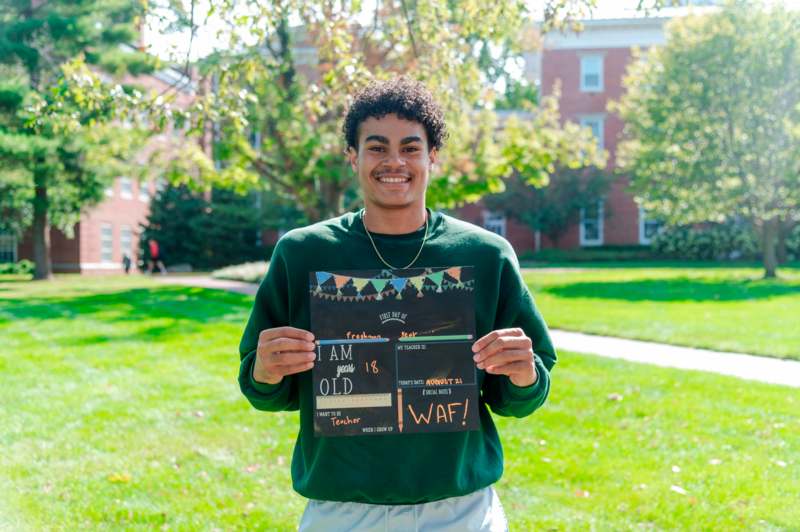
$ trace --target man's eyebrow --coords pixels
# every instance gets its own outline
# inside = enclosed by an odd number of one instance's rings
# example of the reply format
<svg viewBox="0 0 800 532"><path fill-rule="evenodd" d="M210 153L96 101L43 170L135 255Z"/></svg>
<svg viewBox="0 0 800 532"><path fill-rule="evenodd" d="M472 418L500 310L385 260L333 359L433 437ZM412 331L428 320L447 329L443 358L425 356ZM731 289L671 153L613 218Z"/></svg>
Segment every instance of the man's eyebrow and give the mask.
<svg viewBox="0 0 800 532"><path fill-rule="evenodd" d="M369 135L364 142L375 141L385 144L389 144L389 140L387 137L380 135ZM401 145L404 145L415 142L422 142L422 137L414 135L403 138L400 142Z"/></svg>

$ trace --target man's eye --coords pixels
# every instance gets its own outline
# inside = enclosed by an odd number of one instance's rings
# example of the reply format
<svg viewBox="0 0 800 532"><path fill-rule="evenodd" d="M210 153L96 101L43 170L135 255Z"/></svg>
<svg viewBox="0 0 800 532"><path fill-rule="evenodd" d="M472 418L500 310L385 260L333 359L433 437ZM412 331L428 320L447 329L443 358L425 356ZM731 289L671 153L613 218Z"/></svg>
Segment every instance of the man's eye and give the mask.
<svg viewBox="0 0 800 532"><path fill-rule="evenodd" d="M384 148L379 146L374 146L369 148L370 151L380 152L384 151Z"/></svg>
<svg viewBox="0 0 800 532"><path fill-rule="evenodd" d="M410 152L415 152L420 150L416 147L409 147L405 149L407 150L405 151Z"/></svg>

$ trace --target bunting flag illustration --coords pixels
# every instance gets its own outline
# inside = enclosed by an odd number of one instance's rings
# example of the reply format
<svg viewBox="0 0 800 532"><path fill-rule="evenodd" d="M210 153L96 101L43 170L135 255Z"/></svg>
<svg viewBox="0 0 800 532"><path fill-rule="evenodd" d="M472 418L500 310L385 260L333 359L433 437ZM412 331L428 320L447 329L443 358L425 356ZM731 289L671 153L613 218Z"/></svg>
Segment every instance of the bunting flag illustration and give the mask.
<svg viewBox="0 0 800 532"><path fill-rule="evenodd" d="M451 290L473 290L474 280L466 280L462 278L463 271L461 265L457 267L416 269L422 274L410 276L397 276L390 270L383 270L376 277L358 277L329 272L314 272L312 279L316 279L316 285L310 286L310 291L313 296L331 300L348 301L380 301L387 298L394 299L403 299L403 293L408 289L419 298L432 293L440 293Z"/></svg>

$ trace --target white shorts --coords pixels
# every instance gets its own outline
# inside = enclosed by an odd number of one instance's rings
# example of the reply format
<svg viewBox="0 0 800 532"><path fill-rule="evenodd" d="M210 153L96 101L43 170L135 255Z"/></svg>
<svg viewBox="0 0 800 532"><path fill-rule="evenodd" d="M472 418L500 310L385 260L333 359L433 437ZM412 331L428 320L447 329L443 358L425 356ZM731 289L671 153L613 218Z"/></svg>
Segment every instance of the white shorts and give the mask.
<svg viewBox="0 0 800 532"><path fill-rule="evenodd" d="M342 532L349 531L368 532L413 531L418 532L439 531L468 532L466 531L508 532L507 519L494 487L490 486L464 496L454 497L432 502L413 505L386 505L344 502L309 500L300 522L298 530L302 532Z"/></svg>

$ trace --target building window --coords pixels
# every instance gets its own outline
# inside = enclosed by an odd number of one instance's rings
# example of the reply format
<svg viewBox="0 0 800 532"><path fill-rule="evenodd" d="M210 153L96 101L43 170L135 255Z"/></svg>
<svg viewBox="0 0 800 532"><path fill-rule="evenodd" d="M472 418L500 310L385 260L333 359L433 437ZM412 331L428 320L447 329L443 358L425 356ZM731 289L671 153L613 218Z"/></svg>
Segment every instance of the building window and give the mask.
<svg viewBox="0 0 800 532"><path fill-rule="evenodd" d="M661 229L663 225L661 221L648 217L646 210L640 206L639 209L639 240L640 244L647 245L651 243L653 237L655 237Z"/></svg>
<svg viewBox="0 0 800 532"><path fill-rule="evenodd" d="M132 259L133 257L133 233L131 227L127 226L122 226L120 230L120 248L122 254L127 256Z"/></svg>
<svg viewBox="0 0 800 532"><path fill-rule="evenodd" d="M101 262L111 262L113 259L113 228L111 223L103 223L101 226Z"/></svg>
<svg viewBox="0 0 800 532"><path fill-rule="evenodd" d="M604 115L584 115L580 117L580 125L584 127L588 127L592 132L597 142L598 150L604 150Z"/></svg>
<svg viewBox="0 0 800 532"><path fill-rule="evenodd" d="M484 214L484 218L483 227L488 230L497 234L505 238L506 234L506 217L501 214L485 211Z"/></svg>
<svg viewBox="0 0 800 532"><path fill-rule="evenodd" d="M115 183L113 181L106 189L105 187L104 195L108 197L113 197L114 195L114 187Z"/></svg>
<svg viewBox="0 0 800 532"><path fill-rule="evenodd" d="M0 263L4 263L9 262L13 263L17 262L17 246L18 244L16 235L0 233Z"/></svg>
<svg viewBox="0 0 800 532"><path fill-rule="evenodd" d="M603 244L603 199L598 201L586 207L580 209L580 222L579 229L581 246L597 246Z"/></svg>
<svg viewBox="0 0 800 532"><path fill-rule="evenodd" d="M132 179L125 177L119 177L120 193L120 197L125 199L129 199L133 198L133 190Z"/></svg>
<svg viewBox="0 0 800 532"><path fill-rule="evenodd" d="M603 92L603 55L585 55L580 57L580 90L583 92Z"/></svg>
<svg viewBox="0 0 800 532"><path fill-rule="evenodd" d="M139 200L144 202L148 202L150 200L149 183L150 182L142 181L139 184Z"/></svg>

